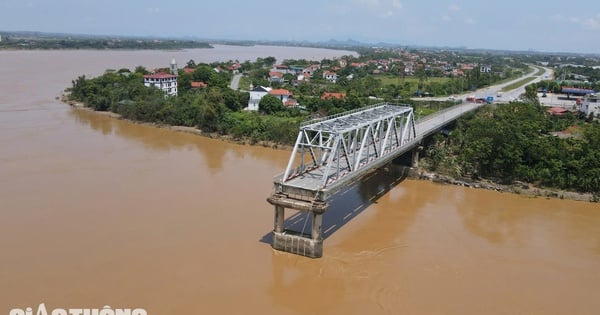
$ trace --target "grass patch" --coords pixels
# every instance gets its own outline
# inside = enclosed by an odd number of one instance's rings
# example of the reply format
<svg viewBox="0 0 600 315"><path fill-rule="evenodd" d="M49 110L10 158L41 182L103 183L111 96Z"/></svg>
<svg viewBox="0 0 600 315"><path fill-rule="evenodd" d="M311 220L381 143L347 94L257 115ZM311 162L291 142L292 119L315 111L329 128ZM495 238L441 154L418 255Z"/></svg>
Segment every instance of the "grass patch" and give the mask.
<svg viewBox="0 0 600 315"><path fill-rule="evenodd" d="M545 69L540 67L536 67L538 66L534 67L538 69L538 72L534 75L536 76L540 76L544 74L545 73Z"/></svg>
<svg viewBox="0 0 600 315"><path fill-rule="evenodd" d="M511 90L515 89L532 81L537 78L532 76L533 77L528 77L511 84L504 87L501 91L503 92L507 92Z"/></svg>
<svg viewBox="0 0 600 315"><path fill-rule="evenodd" d="M239 90L249 90L250 84L250 78L247 76L243 76L240 78L239 85Z"/></svg>
<svg viewBox="0 0 600 315"><path fill-rule="evenodd" d="M407 77L403 78L399 76L387 75L375 77L380 80L383 85L403 85L407 82L409 83L412 89L416 90L420 80L416 77ZM445 83L450 81L452 79L445 77L429 77L423 81L423 84L434 83Z"/></svg>

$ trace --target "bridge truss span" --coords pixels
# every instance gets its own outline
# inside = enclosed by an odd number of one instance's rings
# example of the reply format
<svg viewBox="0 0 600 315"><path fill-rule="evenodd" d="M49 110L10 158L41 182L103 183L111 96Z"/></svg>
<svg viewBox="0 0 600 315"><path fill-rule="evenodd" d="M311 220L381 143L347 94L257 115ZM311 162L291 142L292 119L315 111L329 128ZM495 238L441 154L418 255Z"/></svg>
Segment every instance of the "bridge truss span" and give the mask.
<svg viewBox="0 0 600 315"><path fill-rule="evenodd" d="M283 185L296 187L315 192L328 188L344 178L351 178L364 169L371 168L377 161L396 154L396 150L416 137L416 132L412 107L383 103L340 115L327 117L309 121L301 125L291 156L286 169L279 181Z"/></svg>
<svg viewBox="0 0 600 315"><path fill-rule="evenodd" d="M383 103L353 111L309 121L301 125L290 159L284 172L274 178L274 193L266 200L275 207L273 238L272 248L310 257L321 257L323 248L322 227L322 217L329 207L328 198L355 181L359 180L372 170L381 167L407 152L412 151L412 165L416 166L418 162L419 146L425 137L433 134L459 117L484 105L468 103L460 104L434 114L415 122L412 107ZM311 216L310 236L304 235L304 227L301 232L285 229L285 208L304 212Z"/></svg>

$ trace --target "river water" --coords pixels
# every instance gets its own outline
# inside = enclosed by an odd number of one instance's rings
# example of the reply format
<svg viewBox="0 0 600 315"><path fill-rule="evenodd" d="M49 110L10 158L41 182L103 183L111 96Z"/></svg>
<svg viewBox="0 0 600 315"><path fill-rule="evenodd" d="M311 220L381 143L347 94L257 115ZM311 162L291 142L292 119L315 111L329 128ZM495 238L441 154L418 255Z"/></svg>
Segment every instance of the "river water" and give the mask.
<svg viewBox="0 0 600 315"><path fill-rule="evenodd" d="M265 57L318 59L342 55L350 52L295 48L218 46L214 50L162 51L0 51L0 208L0 314L8 314L9 310L45 303L47 308L100 308L107 304L114 308L141 307L154 314L598 314L600 310L600 205L591 203L529 197L409 180L395 182L391 171L370 178L336 197L325 221L324 258L315 260L271 250L268 240L273 226L273 208L264 200L270 193L272 177L284 169L290 152L234 144L122 121L82 110L73 109L55 99L79 74L97 75L108 69L167 66L173 57L182 65L190 59L201 62Z"/></svg>

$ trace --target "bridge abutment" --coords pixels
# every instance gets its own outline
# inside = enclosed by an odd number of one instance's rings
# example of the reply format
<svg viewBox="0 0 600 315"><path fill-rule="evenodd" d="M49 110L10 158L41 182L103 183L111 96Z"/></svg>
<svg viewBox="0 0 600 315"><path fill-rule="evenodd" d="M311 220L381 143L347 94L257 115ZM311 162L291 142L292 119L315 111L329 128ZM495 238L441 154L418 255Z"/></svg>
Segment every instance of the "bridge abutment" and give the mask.
<svg viewBox="0 0 600 315"><path fill-rule="evenodd" d="M313 258L317 258L322 257L323 253L322 222L323 213L327 210L328 204L324 202L315 200L311 201L291 198L283 194L274 194L266 200L274 206L274 225L272 246L274 249ZM311 222L311 231L310 235L304 233L304 231L293 231L285 228L285 208L309 213Z"/></svg>

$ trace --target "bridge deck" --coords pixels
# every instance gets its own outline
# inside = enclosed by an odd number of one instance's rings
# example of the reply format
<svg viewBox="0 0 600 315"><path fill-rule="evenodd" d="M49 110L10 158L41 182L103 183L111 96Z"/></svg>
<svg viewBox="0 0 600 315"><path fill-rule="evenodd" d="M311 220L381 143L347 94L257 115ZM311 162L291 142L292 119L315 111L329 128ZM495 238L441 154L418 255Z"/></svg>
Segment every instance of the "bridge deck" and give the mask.
<svg viewBox="0 0 600 315"><path fill-rule="evenodd" d="M393 146L389 148L390 153L382 157L378 158L374 152L370 152L367 159L368 164L356 171L351 171L346 167L342 167L340 172L341 176L331 183L324 186L322 180L327 165L315 167L283 181L284 174L280 174L275 177L274 182L277 191L293 195L301 199L315 199L324 200L347 184L360 179L366 173L376 168L380 167L417 146L426 137L439 130L452 121L465 114L483 105L482 104L464 103L444 110L425 117L419 120L415 124L415 131L416 135L414 138L400 146ZM360 123L355 118L346 121L352 121L353 125ZM325 123L324 126L334 126L330 123ZM315 123L309 126L317 127Z"/></svg>

